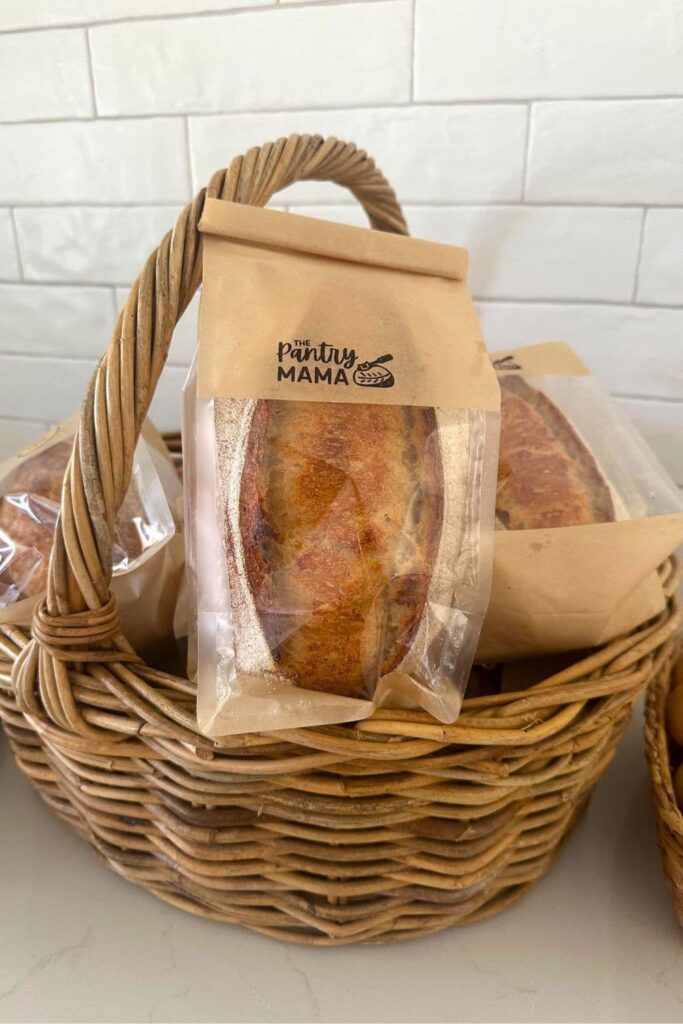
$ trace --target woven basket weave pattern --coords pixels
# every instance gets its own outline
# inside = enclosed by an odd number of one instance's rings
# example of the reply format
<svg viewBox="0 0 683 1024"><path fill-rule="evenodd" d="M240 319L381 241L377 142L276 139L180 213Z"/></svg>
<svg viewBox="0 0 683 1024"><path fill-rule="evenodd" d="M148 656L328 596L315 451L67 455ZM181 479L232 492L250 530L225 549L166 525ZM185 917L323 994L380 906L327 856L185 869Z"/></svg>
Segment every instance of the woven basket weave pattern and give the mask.
<svg viewBox="0 0 683 1024"><path fill-rule="evenodd" d="M671 749L666 724L666 706L672 683L672 675L661 675L649 689L646 708L645 743L657 824L658 840L663 862L664 872L672 893L674 906L679 922L683 927L683 813L678 804L673 787ZM681 665L683 666L683 648L680 648Z"/></svg>
<svg viewBox="0 0 683 1024"><path fill-rule="evenodd" d="M204 192L189 205L143 269L118 320L112 341L90 384L64 487L46 600L37 608L31 638L15 627L0 628L0 714L19 764L49 805L90 843L117 872L186 910L299 942L329 944L407 938L494 913L525 892L548 868L612 755L641 689L668 673L678 613L672 563L662 568L662 582L671 598L660 618L527 691L468 700L458 722L444 726L419 712L382 711L356 725L235 736L220 746L196 734L194 684L143 664L123 636L110 590L112 525L130 478L134 446L165 361L175 325L201 281L201 254L198 227ZM346 186L362 202L373 228L407 232L394 193L366 154L334 139L292 136L239 157L213 177L206 194L262 206L274 192L302 178L330 179Z"/></svg>

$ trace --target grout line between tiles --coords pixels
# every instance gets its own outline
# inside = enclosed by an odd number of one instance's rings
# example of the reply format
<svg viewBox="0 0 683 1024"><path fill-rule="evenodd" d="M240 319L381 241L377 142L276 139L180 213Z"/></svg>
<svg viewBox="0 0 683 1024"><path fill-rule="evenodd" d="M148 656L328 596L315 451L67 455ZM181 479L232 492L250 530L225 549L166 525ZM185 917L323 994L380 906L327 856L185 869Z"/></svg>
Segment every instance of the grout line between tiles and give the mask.
<svg viewBox="0 0 683 1024"><path fill-rule="evenodd" d="M527 114L525 135L524 148L524 157L522 183L522 201L526 202L528 191L528 178L530 159L531 135L531 128L533 112L533 102L527 103Z"/></svg>
<svg viewBox="0 0 683 1024"><path fill-rule="evenodd" d="M90 83L93 113L93 118L98 118L98 109L96 88L93 63L91 45L90 32L87 26L84 30Z"/></svg>
<svg viewBox="0 0 683 1024"><path fill-rule="evenodd" d="M635 266L634 277L631 301L634 305L637 304L637 297L639 289L642 258L644 243L645 227L648 209L644 208L642 213L636 261Z"/></svg>
<svg viewBox="0 0 683 1024"><path fill-rule="evenodd" d="M24 264L19 239L18 228L16 222L15 210L13 208L9 208L10 220L10 224L13 237L15 250L20 277L19 282L13 282L16 283L24 283L25 281Z"/></svg>
<svg viewBox="0 0 683 1024"><path fill-rule="evenodd" d="M417 0L412 0L411 19L411 57L410 80L409 100L411 105L414 104L415 96L415 83L416 61L416 8Z"/></svg>
<svg viewBox="0 0 683 1024"><path fill-rule="evenodd" d="M189 10L184 12L170 12L155 14L130 15L92 20L84 20L62 22L56 21L47 25L0 28L0 32L7 35L54 31L60 29L96 28L131 23L204 19L212 17L229 17L236 14L268 12L277 7L283 10L310 8L308 0L302 0L282 6L275 0L259 4L245 3L222 9ZM318 0L315 5L316 9L329 7L367 4L368 0ZM403 0L370 0L370 2L399 3Z"/></svg>
<svg viewBox="0 0 683 1024"><path fill-rule="evenodd" d="M189 197L188 201L191 201L194 191L194 183L195 177L193 159L192 155L191 140L189 117L186 115L184 118L184 135L186 155L186 163L188 178L188 193Z"/></svg>
<svg viewBox="0 0 683 1024"><path fill-rule="evenodd" d="M0 420L15 422L28 422L40 425L49 421L39 418L31 417L17 416L10 414L6 414L0 410Z"/></svg>
<svg viewBox="0 0 683 1024"><path fill-rule="evenodd" d="M511 98L505 97L422 99L416 101L383 99L361 100L352 105L345 103L331 103L318 107L307 105L303 106L251 107L217 110L122 111L117 113L98 113L97 117L55 117L14 120L0 120L0 127L15 127L29 124L88 123L95 121L117 121L163 119L186 117L211 119L222 117L283 115L348 112L352 113L362 110L390 110L432 108L449 108L456 110L480 107L527 107L531 104L550 103L625 103L674 100L683 103L683 92L681 95L637 96L628 97L620 96L583 96L579 97L555 96L534 97L522 96ZM399 2L399 0L379 0L379 2Z"/></svg>
<svg viewBox="0 0 683 1024"><path fill-rule="evenodd" d="M680 398L668 396L653 396L648 394L644 394L616 391L611 391L612 396L620 399L644 401L647 402L657 402L674 406L683 406L683 397Z"/></svg>

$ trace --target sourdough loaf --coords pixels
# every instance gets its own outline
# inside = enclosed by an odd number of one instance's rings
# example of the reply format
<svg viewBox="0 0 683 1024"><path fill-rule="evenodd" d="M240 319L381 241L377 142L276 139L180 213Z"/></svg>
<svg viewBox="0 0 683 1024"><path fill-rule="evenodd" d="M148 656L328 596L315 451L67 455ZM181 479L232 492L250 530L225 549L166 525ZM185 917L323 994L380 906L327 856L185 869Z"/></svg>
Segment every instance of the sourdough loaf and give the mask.
<svg viewBox="0 0 683 1024"><path fill-rule="evenodd" d="M60 442L32 457L17 467L3 485L4 495L0 500L0 604L40 593L45 589L48 563L59 506L62 483L71 448L68 442Z"/></svg>
<svg viewBox="0 0 683 1024"><path fill-rule="evenodd" d="M60 505L62 485L72 446L71 441L60 441L20 463L3 482L0 500L0 606L42 593L46 589L49 560ZM140 497L134 487L129 489L118 515L112 554L114 565L123 564L139 556L146 546L143 531L145 516Z"/></svg>
<svg viewBox="0 0 683 1024"><path fill-rule="evenodd" d="M422 616L440 541L443 511L443 473L434 409L420 407L260 400L255 402L246 441L239 496L239 537L233 536L228 508L224 518L231 594L239 592L238 563L244 566L254 610L277 672L301 687L355 697L371 697L378 679L396 668L408 652ZM241 646L245 641L237 628L235 645L238 668L248 668ZM221 433L220 409L217 415L218 437Z"/></svg>
<svg viewBox="0 0 683 1024"><path fill-rule="evenodd" d="M501 435L496 507L497 527L513 530L571 526L614 521L616 517L610 489L591 452L564 415L550 399L518 375L501 375Z"/></svg>

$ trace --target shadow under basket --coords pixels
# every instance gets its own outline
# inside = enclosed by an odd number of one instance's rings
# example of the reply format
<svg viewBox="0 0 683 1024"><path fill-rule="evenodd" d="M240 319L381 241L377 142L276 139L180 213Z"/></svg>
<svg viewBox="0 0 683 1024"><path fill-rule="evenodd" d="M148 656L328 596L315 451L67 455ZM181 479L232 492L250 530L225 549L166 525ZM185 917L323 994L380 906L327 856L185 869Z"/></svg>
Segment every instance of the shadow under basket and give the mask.
<svg viewBox="0 0 683 1024"><path fill-rule="evenodd" d="M665 876L671 890L675 912L683 928L683 813L678 804L673 787L672 744L666 725L666 714L668 697L674 682L673 673L659 674L649 687L646 706L645 733L646 752L656 817L658 839ZM679 644L680 668L680 678L683 679L683 649Z"/></svg>
<svg viewBox="0 0 683 1024"><path fill-rule="evenodd" d="M0 627L0 715L19 765L49 806L87 841L115 871L179 908L290 941L326 945L407 939L495 914L527 891L548 869L616 749L639 693L668 677L678 616L673 562L660 571L669 603L658 618L529 689L466 700L458 722L444 726L423 713L381 710L359 724L238 736L218 745L196 733L194 687L187 679L165 674L138 659L123 635L109 590L111 529L130 475L134 446L166 359L174 327L201 281L201 247L197 227L206 195L258 205L299 179L330 180L349 188L365 207L372 228L407 233L394 193L368 156L351 145L317 136L291 136L238 157L195 198L146 264L117 323L111 344L89 387L65 484L51 562L47 596L37 609L30 637L17 627Z"/></svg>

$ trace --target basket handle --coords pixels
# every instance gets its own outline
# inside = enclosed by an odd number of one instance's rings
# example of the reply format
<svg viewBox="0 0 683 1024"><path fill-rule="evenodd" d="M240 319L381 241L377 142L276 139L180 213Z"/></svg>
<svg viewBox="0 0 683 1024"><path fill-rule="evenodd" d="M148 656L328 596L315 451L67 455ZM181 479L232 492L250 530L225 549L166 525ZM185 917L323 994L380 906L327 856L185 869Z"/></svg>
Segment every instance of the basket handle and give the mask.
<svg viewBox="0 0 683 1024"><path fill-rule="evenodd" d="M328 180L347 187L364 207L373 228L407 235L406 223L393 190L365 152L332 137L293 135L248 151L212 177L207 189L198 193L148 259L117 320L110 346L90 381L82 409L79 429L64 481L61 510L51 556L46 599L36 609L32 634L40 649L40 658L49 655L53 671L39 674L53 677L65 679L65 662L138 660L122 635L114 600L109 591L112 568L112 536L116 515L130 481L135 447L168 353L175 326L202 280L201 239L198 227L206 196L263 207L273 194L300 180ZM29 646L17 667L20 675L32 662L36 670L37 652ZM30 703L32 683L28 677L21 688Z"/></svg>

